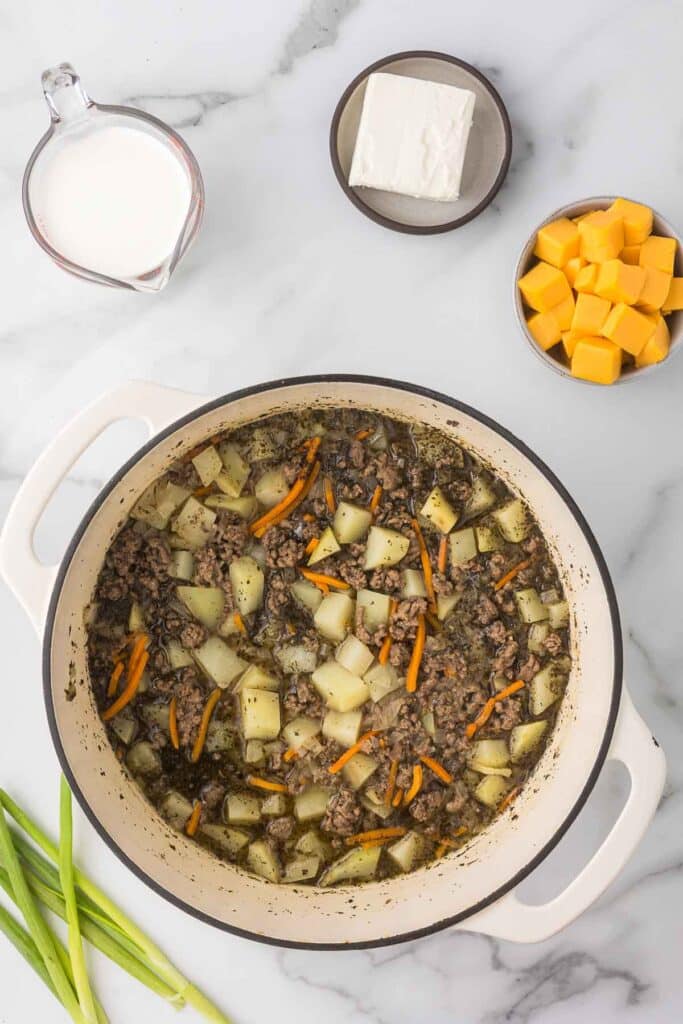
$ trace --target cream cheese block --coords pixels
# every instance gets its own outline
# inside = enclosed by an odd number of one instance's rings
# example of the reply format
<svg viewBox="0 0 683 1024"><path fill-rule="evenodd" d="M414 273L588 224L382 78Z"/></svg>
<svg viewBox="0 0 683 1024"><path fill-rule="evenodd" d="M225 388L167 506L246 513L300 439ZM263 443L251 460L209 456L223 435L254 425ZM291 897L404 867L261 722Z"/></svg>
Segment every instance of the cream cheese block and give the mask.
<svg viewBox="0 0 683 1024"><path fill-rule="evenodd" d="M436 201L451 201L459 197L462 174L475 103L475 93L453 86L394 74L374 73L368 79L348 184L354 187L368 187Z"/></svg>

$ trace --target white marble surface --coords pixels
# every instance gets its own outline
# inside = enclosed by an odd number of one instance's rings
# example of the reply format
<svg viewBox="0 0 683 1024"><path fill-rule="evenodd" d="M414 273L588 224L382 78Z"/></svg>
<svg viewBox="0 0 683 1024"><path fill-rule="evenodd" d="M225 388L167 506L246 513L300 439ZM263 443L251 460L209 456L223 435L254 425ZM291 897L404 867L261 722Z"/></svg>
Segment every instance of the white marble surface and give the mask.
<svg viewBox="0 0 683 1024"><path fill-rule="evenodd" d="M38 0L22 5L0 2L4 73L0 94L2 266L0 346L0 508L7 508L22 476L55 431L93 395L133 375L212 394L281 375L338 370L388 374L436 387L477 406L514 430L549 462L577 498L599 538L613 573L623 612L627 674L636 702L669 753L669 782L655 822L626 871L591 911L555 939L531 948L460 933L443 933L417 943L371 952L319 953L275 950L213 931L171 907L130 876L78 815L78 850L98 877L242 1024L275 1020L295 1024L416 1024L597 1021L660 1024L681 1019L683 919L681 628L683 480L680 450L683 358L637 384L603 391L576 386L552 376L525 350L512 317L511 276L516 253L536 220L565 201L591 194L622 192L652 204L674 223L683 224L680 178L683 167L680 53L683 6L678 0L639 2L579 0L556 8L540 0L467 4L445 0L200 0L184 5ZM207 185L207 216L198 242L166 292L156 297L111 292L73 280L52 266L32 241L23 221L19 189L24 162L47 121L38 83L41 69L68 58L97 99L141 105L181 130L199 158ZM410 48L436 48L461 56L489 73L508 104L516 140L510 175L493 208L459 232L425 240L387 232L364 218L345 200L330 170L327 129L339 93L360 68L383 54ZM58 775L41 705L38 642L9 592L0 590L4 637L1 781L48 822L56 823ZM55 559L99 485L141 438L139 429L121 424L83 458L41 523L36 542L42 556ZM559 849L524 888L535 897L557 891L604 833L624 797L624 779L610 773ZM66 1019L5 941L0 944L0 1021L7 1024ZM96 980L114 1021L175 1021L174 1013L98 958Z"/></svg>

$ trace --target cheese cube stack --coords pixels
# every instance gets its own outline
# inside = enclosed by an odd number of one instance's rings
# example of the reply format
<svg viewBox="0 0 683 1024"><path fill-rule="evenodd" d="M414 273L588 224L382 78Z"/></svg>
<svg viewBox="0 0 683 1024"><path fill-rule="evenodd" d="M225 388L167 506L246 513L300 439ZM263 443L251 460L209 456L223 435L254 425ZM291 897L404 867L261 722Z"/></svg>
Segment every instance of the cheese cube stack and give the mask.
<svg viewBox="0 0 683 1024"><path fill-rule="evenodd" d="M618 379L624 365L642 367L662 361L669 353L670 335L665 316L683 308L683 277L673 277L678 245L674 238L653 235L653 212L648 206L618 197L607 210L595 210L572 219L564 217L544 225L538 232L533 253L539 260L517 283L529 313L526 327L540 348L569 364L573 376L607 385Z"/></svg>

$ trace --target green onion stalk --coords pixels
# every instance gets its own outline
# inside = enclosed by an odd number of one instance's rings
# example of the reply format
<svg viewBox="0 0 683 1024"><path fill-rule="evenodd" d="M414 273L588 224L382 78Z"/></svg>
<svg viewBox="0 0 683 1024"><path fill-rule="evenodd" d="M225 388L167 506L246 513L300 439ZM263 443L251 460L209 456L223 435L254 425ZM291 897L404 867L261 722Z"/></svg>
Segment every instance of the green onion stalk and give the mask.
<svg viewBox="0 0 683 1024"><path fill-rule="evenodd" d="M60 825L59 874L64 897L65 913L68 929L68 949L73 971L75 988L83 1015L90 1024L96 1024L97 1015L90 985L84 956L76 895L74 884L72 852L73 844L72 805L71 792L65 778L62 776L60 786Z"/></svg>

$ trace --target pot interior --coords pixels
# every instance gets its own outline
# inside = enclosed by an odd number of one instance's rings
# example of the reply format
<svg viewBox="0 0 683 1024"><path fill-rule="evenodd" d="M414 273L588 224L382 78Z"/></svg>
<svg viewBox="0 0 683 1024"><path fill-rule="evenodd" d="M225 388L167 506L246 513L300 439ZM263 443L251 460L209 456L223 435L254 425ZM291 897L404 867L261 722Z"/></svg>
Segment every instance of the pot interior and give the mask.
<svg viewBox="0 0 683 1024"><path fill-rule="evenodd" d="M153 442L120 473L103 492L76 535L61 569L45 639L46 701L55 743L81 803L106 840L146 882L190 911L217 924L262 939L304 945L371 944L403 938L467 917L517 882L558 839L592 786L604 756L617 705L621 666L617 616L611 586L597 549L547 472L513 442L471 412L405 386L350 380L312 380L269 386L212 404ZM440 429L472 450L530 503L561 572L572 612L572 671L554 735L518 801L466 847L402 878L330 890L300 886L275 886L223 862L167 826L117 760L97 713L88 678L84 618L106 550L140 492L181 454L213 434L272 413L316 406L355 406L426 423Z"/></svg>

